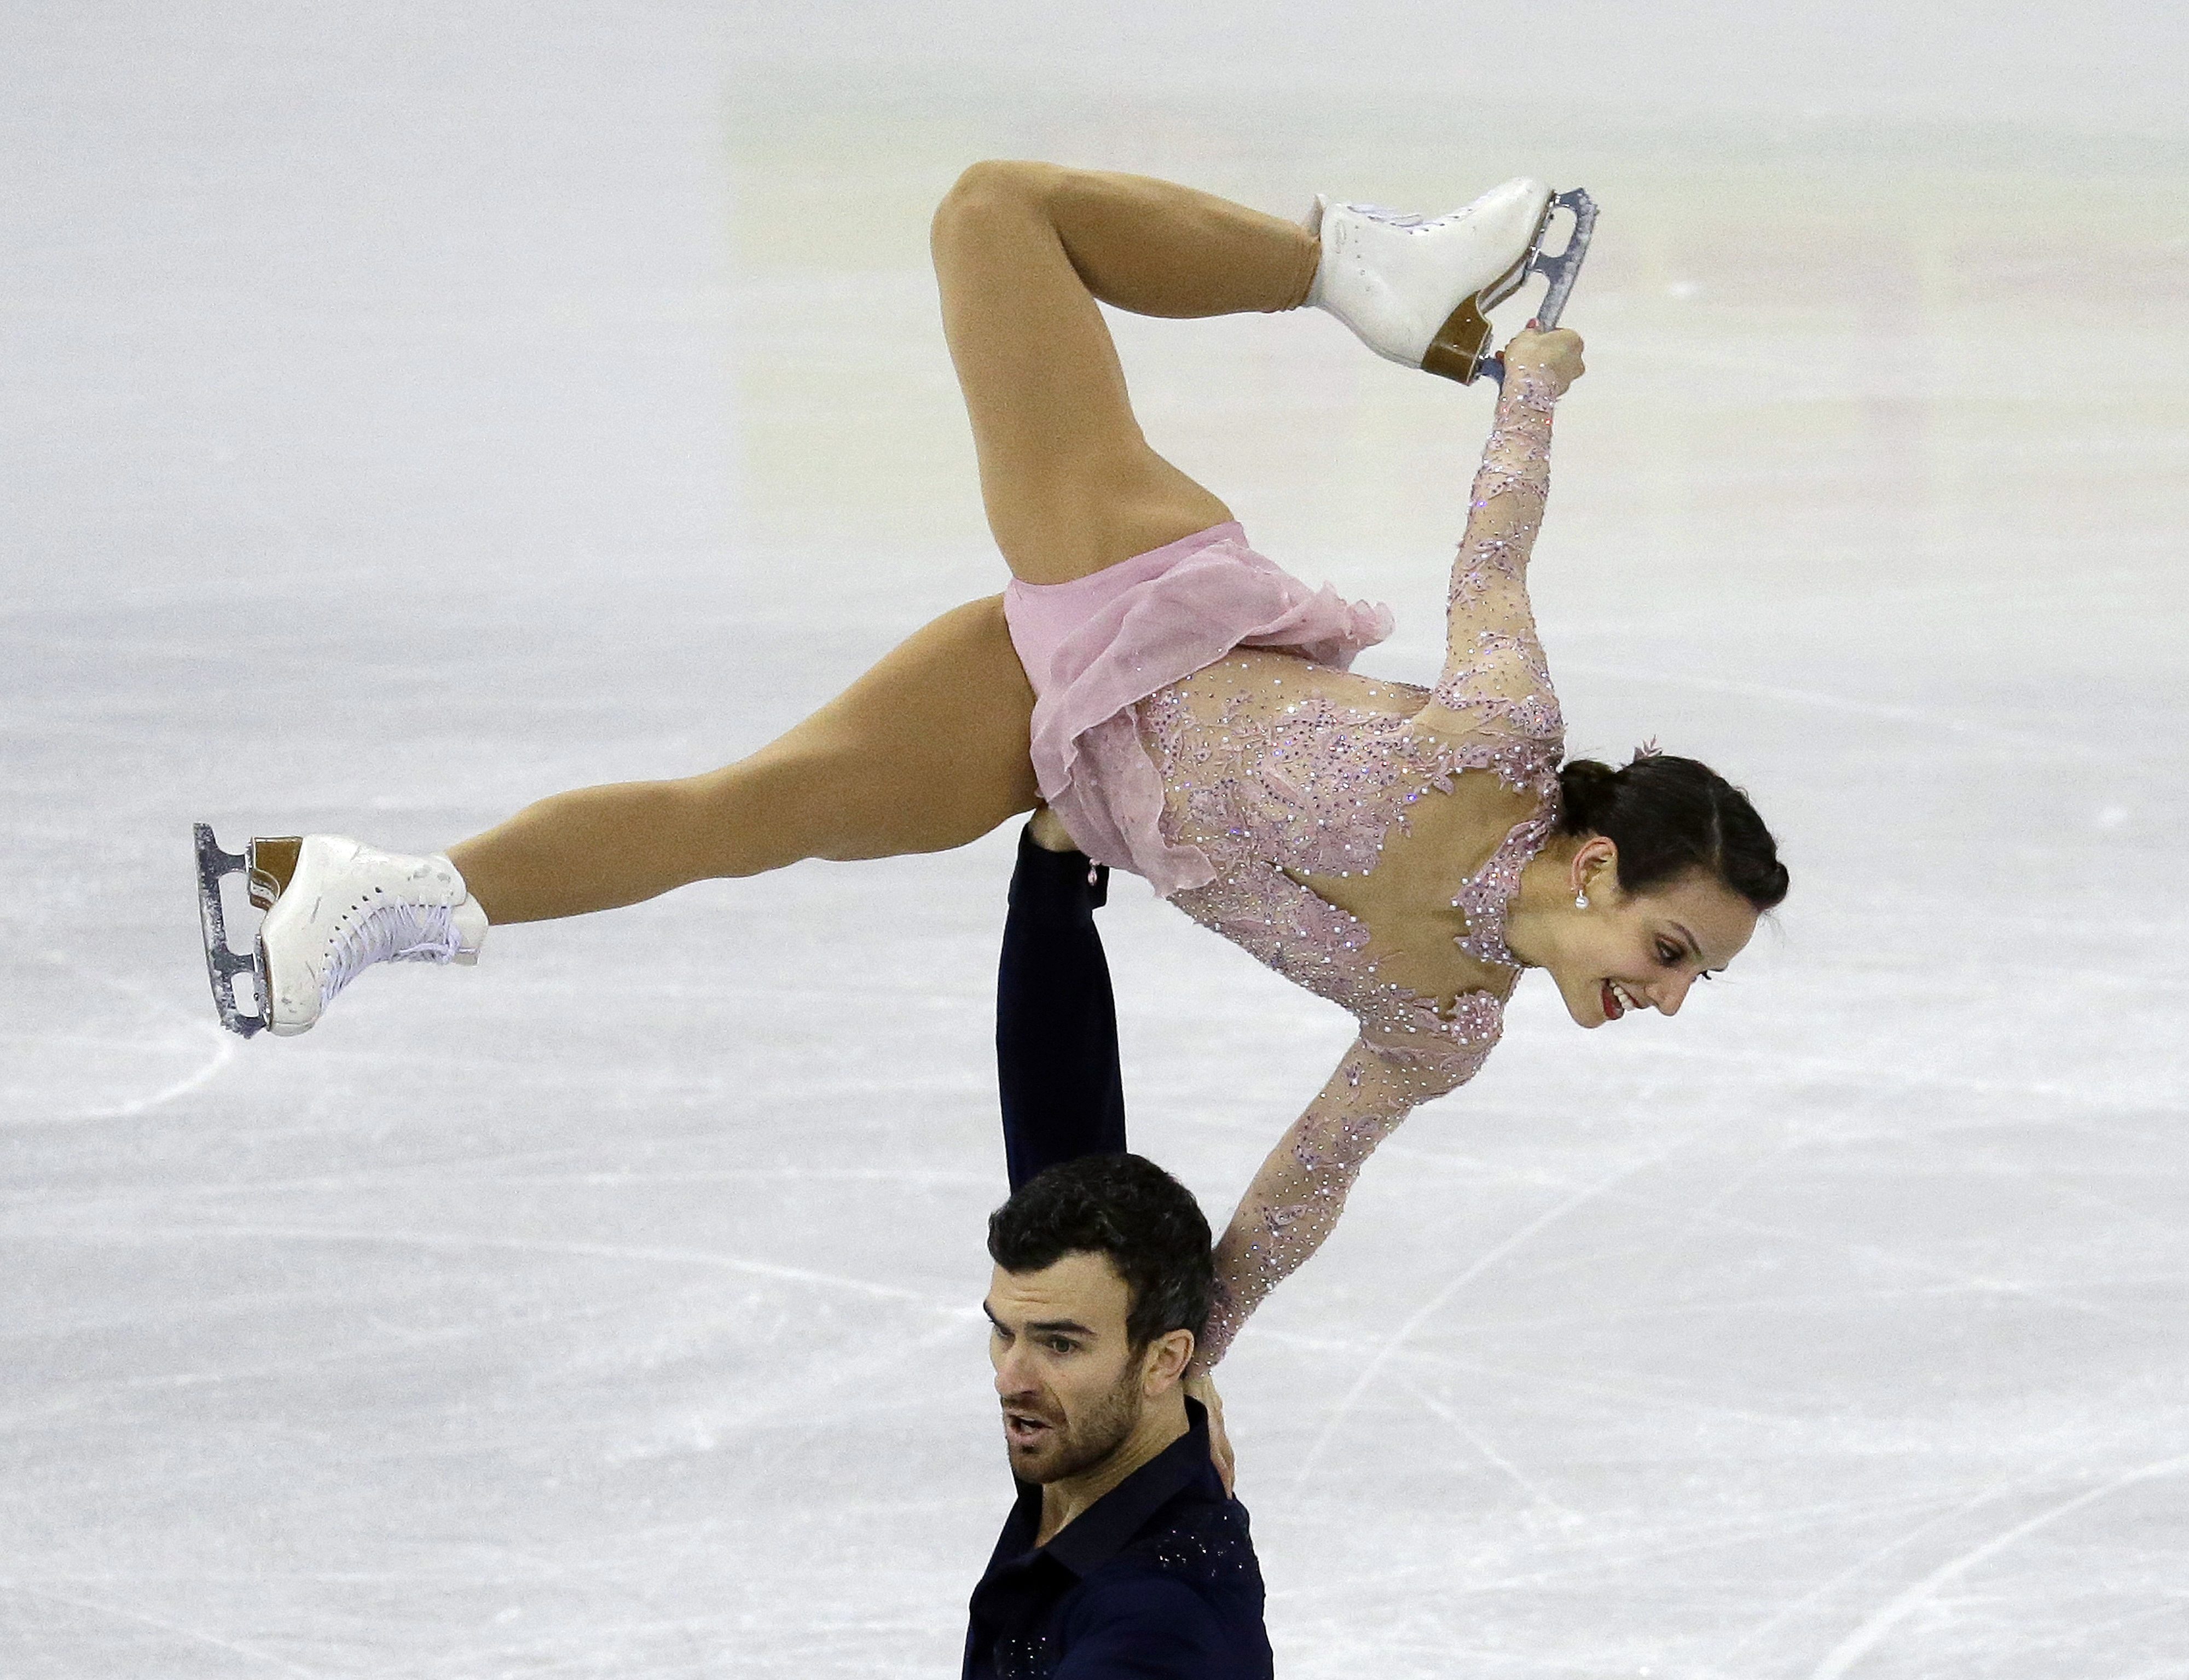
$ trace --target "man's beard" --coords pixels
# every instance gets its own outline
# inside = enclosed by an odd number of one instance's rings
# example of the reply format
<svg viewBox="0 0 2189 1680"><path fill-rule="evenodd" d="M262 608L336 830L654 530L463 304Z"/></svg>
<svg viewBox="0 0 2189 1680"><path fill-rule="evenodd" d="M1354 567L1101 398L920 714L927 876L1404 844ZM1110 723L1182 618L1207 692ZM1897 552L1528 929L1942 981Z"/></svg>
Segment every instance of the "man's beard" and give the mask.
<svg viewBox="0 0 2189 1680"><path fill-rule="evenodd" d="M1052 1458L1027 1476L1026 1467L1019 1468L1022 1478L1044 1485L1080 1474L1097 1466L1117 1451L1134 1431L1142 1413L1140 1373L1136 1361L1130 1363L1113 1389L1106 1392L1088 1412L1067 1427L1054 1426L1056 1435Z"/></svg>

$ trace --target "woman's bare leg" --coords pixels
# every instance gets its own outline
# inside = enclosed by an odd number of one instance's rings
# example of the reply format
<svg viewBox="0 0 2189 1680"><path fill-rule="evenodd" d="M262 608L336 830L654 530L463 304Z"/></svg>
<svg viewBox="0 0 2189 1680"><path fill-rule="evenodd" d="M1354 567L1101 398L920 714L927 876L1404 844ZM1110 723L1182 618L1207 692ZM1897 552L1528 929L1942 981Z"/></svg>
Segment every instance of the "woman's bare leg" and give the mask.
<svg viewBox="0 0 2189 1680"><path fill-rule="evenodd" d="M1138 314L1178 317L1290 309L1305 299L1320 253L1315 238L1294 224L1190 189L1141 177L1021 162L986 162L968 170L945 199L934 220L932 245L948 342L973 425L986 510L996 541L1015 576L1036 584L1068 581L1229 519L1224 503L1153 451L1134 418L1119 361L1096 299Z"/></svg>
<svg viewBox="0 0 2189 1680"><path fill-rule="evenodd" d="M967 844L1038 802L1027 747L1032 695L1004 625L1000 597L959 608L914 634L835 699L764 749L722 769L682 780L611 784L551 796L449 852L467 885L495 925L565 917L639 902L698 880L755 874L807 858L856 859L944 850Z"/></svg>
<svg viewBox="0 0 2189 1680"><path fill-rule="evenodd" d="M1114 348L1095 299L1142 314L1185 317L1297 307L1310 286L1319 252L1315 239L1292 223L1160 180L1026 163L985 163L967 171L937 211L932 238L947 337L973 423L988 520L1013 573L1037 584L1067 581L1230 518L1223 503L1150 449L1134 419ZM1032 695L1010 641L998 597L949 613L908 640L842 695L771 745L725 768L683 780L606 785L552 796L450 851L468 888L497 925L568 916L640 902L696 880L754 874L807 858L856 859L942 850L969 843L1038 801L1027 752Z"/></svg>

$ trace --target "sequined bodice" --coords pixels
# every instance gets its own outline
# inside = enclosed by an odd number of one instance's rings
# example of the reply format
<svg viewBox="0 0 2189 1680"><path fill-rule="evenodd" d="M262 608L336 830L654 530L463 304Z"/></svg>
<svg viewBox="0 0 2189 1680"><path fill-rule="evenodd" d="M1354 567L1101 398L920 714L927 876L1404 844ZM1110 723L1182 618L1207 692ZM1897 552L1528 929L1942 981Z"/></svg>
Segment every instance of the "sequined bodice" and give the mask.
<svg viewBox="0 0 2189 1680"><path fill-rule="evenodd" d="M1472 1075L1498 1038L1503 991L1462 990L1447 1008L1377 973L1366 926L1304 885L1300 877L1366 874L1376 869L1389 835L1420 800L1451 793L1457 776L1480 772L1532 798L1535 808L1452 892L1467 925L1458 950L1492 967L1519 968L1503 938L1507 906L1522 871L1556 823L1563 724L1534 624L1524 575L1547 491L1552 393L1540 376L1522 371L1502 396L1471 499L1469 525L1450 575L1445 668L1434 689L1377 681L1272 652L1242 650L1151 697L1138 708L1137 727L1164 786L1163 838L1200 851L1214 878L1173 896L1181 909L1304 987L1343 1005L1360 1021L1364 1046L1403 1068L1418 1097L1450 1089Z"/></svg>
<svg viewBox="0 0 2189 1680"><path fill-rule="evenodd" d="M1556 716L1544 716L1542 734L1494 733L1458 743L1421 733L1414 723L1432 691L1349 675L1275 653L1240 653L1153 696L1139 711L1142 738L1161 772L1166 791L1165 840L1199 849L1216 872L1209 884L1173 895L1179 908L1297 983L1344 1007L1360 1020L1364 1042L1448 1089L1469 1077L1496 1042L1502 1021L1502 991L1462 990L1448 1008L1377 973L1366 925L1305 885L1300 877L1366 875L1377 868L1388 838L1421 800L1451 793L1457 775L1479 770L1535 798L1536 807L1469 876L1454 878L1452 902L1466 916L1458 950L1487 965L1519 968L1503 940L1507 900L1556 817Z"/></svg>

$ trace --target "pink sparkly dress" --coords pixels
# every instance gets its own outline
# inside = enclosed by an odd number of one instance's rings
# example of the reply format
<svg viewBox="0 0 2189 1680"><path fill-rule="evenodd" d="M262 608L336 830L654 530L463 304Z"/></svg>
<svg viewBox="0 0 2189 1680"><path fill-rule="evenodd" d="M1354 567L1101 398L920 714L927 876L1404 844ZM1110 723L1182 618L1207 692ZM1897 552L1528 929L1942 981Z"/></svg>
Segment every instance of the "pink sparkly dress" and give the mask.
<svg viewBox="0 0 2189 1680"><path fill-rule="evenodd" d="M1446 664L1434 689L1357 677L1345 667L1392 627L1389 613L1311 590L1247 548L1236 524L1225 524L1066 585L1010 586L1006 616L1036 691L1032 756L1043 795L1091 857L1141 874L1189 915L1357 1018L1360 1032L1333 1077L1261 1168L1219 1246L1219 1303L1197 1362L1213 1366L1262 1297L1321 1246L1368 1154L1417 1105L1463 1084L1482 1065L1502 1031L1503 991L1462 991L1448 1007L1377 976L1366 925L1304 885L1301 877L1366 874L1413 805L1469 772L1492 775L1535 803L1453 898L1467 924L1458 947L1482 963L1518 971L1503 936L1507 906L1523 870L1556 824L1564 728L1526 596L1525 569L1547 495L1553 392L1545 376L1525 369L1509 376L1473 486L1468 523L1451 575Z"/></svg>

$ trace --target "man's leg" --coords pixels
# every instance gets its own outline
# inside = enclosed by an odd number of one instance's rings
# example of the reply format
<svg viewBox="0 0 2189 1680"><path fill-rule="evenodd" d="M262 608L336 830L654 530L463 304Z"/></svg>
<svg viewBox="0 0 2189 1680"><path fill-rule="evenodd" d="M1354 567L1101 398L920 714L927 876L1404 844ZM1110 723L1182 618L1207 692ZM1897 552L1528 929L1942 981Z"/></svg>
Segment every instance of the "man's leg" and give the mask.
<svg viewBox="0 0 2189 1680"><path fill-rule="evenodd" d="M1089 1154L1123 1152L1128 1146L1115 1010L1108 969L1092 911L1106 901L1107 871L1077 851L1049 851L1034 844L1030 829L1020 840L999 965L997 1024L998 1073L1009 1181L1014 1191L1049 1166Z"/></svg>

